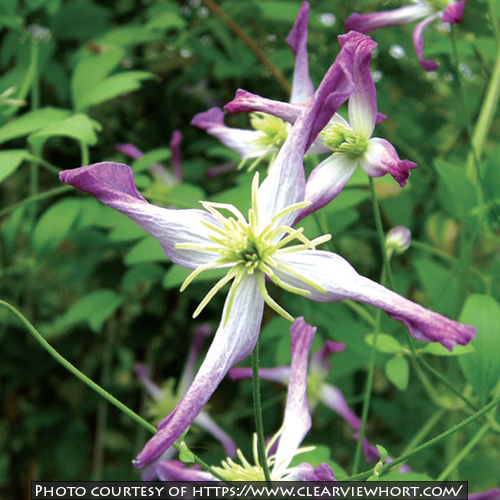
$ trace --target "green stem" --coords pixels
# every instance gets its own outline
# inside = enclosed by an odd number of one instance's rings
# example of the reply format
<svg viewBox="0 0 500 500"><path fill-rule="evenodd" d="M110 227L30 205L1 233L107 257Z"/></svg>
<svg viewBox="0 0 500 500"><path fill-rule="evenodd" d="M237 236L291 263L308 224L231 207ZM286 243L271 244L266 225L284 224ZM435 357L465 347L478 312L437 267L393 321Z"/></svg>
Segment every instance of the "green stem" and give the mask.
<svg viewBox="0 0 500 500"><path fill-rule="evenodd" d="M385 235L383 229L382 221L378 201L376 195L375 189L374 182L372 177L368 176L372 203L376 225L378 237L383 259L385 271L389 279L390 288L395 291L395 285L390 265L389 258L386 248L385 239Z"/></svg>
<svg viewBox="0 0 500 500"><path fill-rule="evenodd" d="M81 155L81 162L84 167L90 163L90 155L88 145L82 141L80 141Z"/></svg>
<svg viewBox="0 0 500 500"><path fill-rule="evenodd" d="M59 174L61 170L47 161L40 157L31 154L27 154L26 159L32 162L38 163L39 164L49 171L57 175L59 175Z"/></svg>
<svg viewBox="0 0 500 500"><path fill-rule="evenodd" d="M457 432L468 425L472 423L497 406L500 402L500 397L499 397L483 407L483 408L450 429L421 445L415 448L405 455L403 455L396 459L392 462L380 468L379 472L383 473L395 466L406 461L411 457L437 444L443 440ZM344 480L354 481L366 479L373 474L373 469L356 475L351 476Z"/></svg>
<svg viewBox="0 0 500 500"><path fill-rule="evenodd" d="M260 394L259 360L259 343L258 340L252 354L252 376L253 399L255 420L256 424L257 440L258 458L264 474L265 480L271 483L271 477L265 449L265 439L263 426L262 413Z"/></svg>
<svg viewBox="0 0 500 500"><path fill-rule="evenodd" d="M362 306L358 303L351 300L346 299L341 302L348 307L366 321L369 325L373 327L376 325L376 321L370 313Z"/></svg>
<svg viewBox="0 0 500 500"><path fill-rule="evenodd" d="M42 336L23 314L10 304L0 299L0 306L12 312L26 327L35 339L53 358L74 375L98 394L153 434L157 432L156 428L134 412L124 404L118 400L85 375L56 351ZM205 470L220 480L224 480L220 475L213 470L210 466L193 454L193 460ZM179 451L186 449L176 442L171 445Z"/></svg>
<svg viewBox="0 0 500 500"><path fill-rule="evenodd" d="M450 472L452 472L482 438L490 428L490 423L485 423L472 439L453 459L435 481L444 481L448 476Z"/></svg>
<svg viewBox="0 0 500 500"><path fill-rule="evenodd" d="M20 202L14 205L5 208L0 211L0 217L1 217L23 206L40 201L40 200L52 197L73 189L72 186L65 185L60 187L49 190L42 193L39 193L31 197L27 198Z"/></svg>
<svg viewBox="0 0 500 500"><path fill-rule="evenodd" d="M435 413L432 416L424 425L412 439L403 451L402 455L405 455L415 448L435 426L441 419L445 413L446 410L441 408Z"/></svg>
<svg viewBox="0 0 500 500"><path fill-rule="evenodd" d="M485 142L494 116L496 112L500 96L500 48L496 57L493 71L479 115L471 140L472 152L469 154L466 171L467 175L471 180L476 181L477 173L477 169L475 168L474 155L480 160ZM496 23L496 18L493 6L490 10L490 14Z"/></svg>

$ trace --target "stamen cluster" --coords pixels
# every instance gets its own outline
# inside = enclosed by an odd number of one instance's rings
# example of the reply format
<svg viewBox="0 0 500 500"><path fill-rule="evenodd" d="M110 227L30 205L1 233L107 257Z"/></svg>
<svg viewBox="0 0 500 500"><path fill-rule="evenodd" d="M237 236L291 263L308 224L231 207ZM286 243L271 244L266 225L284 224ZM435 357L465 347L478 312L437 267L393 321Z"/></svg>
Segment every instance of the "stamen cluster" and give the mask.
<svg viewBox="0 0 500 500"><path fill-rule="evenodd" d="M367 147L367 140L357 133L341 124L337 123L325 129L321 134L324 138L324 144L335 152L343 153L354 159L363 155Z"/></svg>

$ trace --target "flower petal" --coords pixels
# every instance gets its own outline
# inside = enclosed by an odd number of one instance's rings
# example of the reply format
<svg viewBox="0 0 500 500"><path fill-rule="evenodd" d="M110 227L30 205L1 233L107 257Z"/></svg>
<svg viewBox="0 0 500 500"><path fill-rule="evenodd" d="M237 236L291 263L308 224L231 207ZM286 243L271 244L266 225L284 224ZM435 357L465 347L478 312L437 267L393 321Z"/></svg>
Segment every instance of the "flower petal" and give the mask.
<svg viewBox="0 0 500 500"><path fill-rule="evenodd" d="M371 43L367 42L364 50L356 51L353 64L353 76L355 87L354 91L349 98L348 107L349 117L349 121L354 131L366 139L370 138L373 132L378 115L377 112L377 106L376 91L370 69L370 65L372 57L371 51L378 45L372 40Z"/></svg>
<svg viewBox="0 0 500 500"><path fill-rule="evenodd" d="M308 407L307 392L308 359L310 349L316 329L305 322L304 317L296 318L291 328L291 354L292 360L290 370L290 376L283 428L276 454L275 465L272 472L274 476L278 476L286 470L294 455L311 426L311 420Z"/></svg>
<svg viewBox="0 0 500 500"><path fill-rule="evenodd" d="M324 382L320 387L320 393L321 401L329 408L339 415L357 432L361 426L361 421L349 407L341 391L332 385Z"/></svg>
<svg viewBox="0 0 500 500"><path fill-rule="evenodd" d="M201 411L195 419L194 421L198 426L202 428L210 434L222 444L225 450L227 456L232 457L236 456L236 446L232 438L219 427L211 418L207 412Z"/></svg>
<svg viewBox="0 0 500 500"><path fill-rule="evenodd" d="M230 114L249 112L263 112L275 116L291 123L295 122L305 108L305 104L292 104L265 98L242 89L238 89L236 93L235 98L224 106L224 111Z"/></svg>
<svg viewBox="0 0 500 500"><path fill-rule="evenodd" d="M151 378L149 368L145 364L141 363L137 363L133 366L133 370L136 375L141 381L144 386L151 396L155 399L160 399L163 394L161 387L156 384Z"/></svg>
<svg viewBox="0 0 500 500"><path fill-rule="evenodd" d="M262 317L264 301L260 293L257 278L253 275L247 275L237 288L230 308L226 299L221 324L216 333L211 346L190 388L174 410L159 424L157 433L147 443L134 462L135 467L142 467L156 458L168 448L178 439L201 411L231 366L245 358L253 350L259 334Z"/></svg>
<svg viewBox="0 0 500 500"><path fill-rule="evenodd" d="M388 173L392 175L395 180L399 183L401 187L405 187L407 179L410 175L410 170L417 167L417 164L408 160L400 160L395 148L387 140L378 138L373 138L368 141L367 150L360 159L359 164L367 174L373 177L379 177Z"/></svg>
<svg viewBox="0 0 500 500"><path fill-rule="evenodd" d="M437 13L428 17L421 22L415 25L412 35L413 43L417 56L422 68L426 71L435 71L440 65L434 61L423 58L423 33L426 27L439 17L439 13Z"/></svg>
<svg viewBox="0 0 500 500"><path fill-rule="evenodd" d="M182 134L178 129L173 132L172 138L170 144L172 169L179 183L182 183L183 177L183 170L182 166L180 145L182 140Z"/></svg>
<svg viewBox="0 0 500 500"><path fill-rule="evenodd" d="M273 368L259 368L259 377L262 379L268 380L280 383L287 386L289 380L290 374L290 366L280 366ZM229 375L232 380L236 380L247 379L252 378L253 374L251 368L237 367L229 370Z"/></svg>
<svg viewBox="0 0 500 500"><path fill-rule="evenodd" d="M373 30L386 27L397 26L408 24L432 14L434 12L431 5L424 3L407 6L392 10L367 14L363 14L353 13L344 23L346 31L357 31L362 33L366 33Z"/></svg>
<svg viewBox="0 0 500 500"><path fill-rule="evenodd" d="M323 302L332 302L344 299L351 299L378 307L386 312L393 318L404 323L413 337L420 340L432 342L439 342L450 351L454 345L460 344L465 345L474 337L476 329L471 326L464 325L429 310L405 298L373 281L358 274L350 264L341 257L333 253L317 250L305 250L292 253L282 253L275 257L278 262L278 266L275 270L279 277L288 284L311 291L310 299ZM307 282L282 267L283 264L307 280ZM326 294L309 284L314 283L323 288Z"/></svg>
<svg viewBox="0 0 500 500"><path fill-rule="evenodd" d="M299 464L294 472L288 479L290 481L338 481L334 478L334 474L332 468L328 464L324 462L319 465L315 468L310 464L306 462Z"/></svg>
<svg viewBox="0 0 500 500"><path fill-rule="evenodd" d="M311 357L310 364L310 372L313 373L322 379L326 378L327 375L330 369L330 354L337 353L343 351L346 347L346 343L338 343L330 340L326 340L322 348L314 353Z"/></svg>
<svg viewBox="0 0 500 500"><path fill-rule="evenodd" d="M200 466L196 464L188 468L187 468L185 464L179 461L173 460L168 461L160 461L154 465L158 478L162 481L218 481L210 473L200 470Z"/></svg>
<svg viewBox="0 0 500 500"><path fill-rule="evenodd" d="M210 231L202 221L219 226L217 219L207 212L200 210L176 210L163 208L150 204L144 199L135 186L131 168L124 164L108 162L104 162L60 172L60 180L80 190L90 193L103 203L117 210L130 218L159 241L167 256L174 262L188 268L195 268L213 261L218 257L218 253L195 249L186 250L175 248L176 244L200 244L213 246L213 242L209 239Z"/></svg>
<svg viewBox="0 0 500 500"><path fill-rule="evenodd" d="M442 19L444 22L448 22L452 24L459 23L462 19L464 11L465 5L465 0L461 0L463 1L454 2L446 6L442 14Z"/></svg>
<svg viewBox="0 0 500 500"><path fill-rule="evenodd" d="M139 159L143 157L144 155L142 151L133 144L129 143L124 143L126 144L115 144L115 150L116 150L133 159Z"/></svg>
<svg viewBox="0 0 500 500"><path fill-rule="evenodd" d="M309 6L308 2L303 2L300 9L293 27L286 40L293 52L295 57L295 63L293 79L292 92L290 100L291 103L303 103L313 95L314 91L314 86L309 76L309 70L307 48L308 29L307 25L309 16Z"/></svg>
<svg viewBox="0 0 500 500"><path fill-rule="evenodd" d="M214 107L206 111L198 114L192 119L191 124L206 131L217 138L224 144L238 153L243 158L252 158L261 156L270 151L257 144L258 140L263 137L263 133L256 130L249 130L227 127L224 123L224 113L220 108Z"/></svg>
<svg viewBox="0 0 500 500"><path fill-rule="evenodd" d="M331 202L341 191L353 173L358 163L358 159L354 159L343 153L333 153L316 167L311 173L307 181L306 186L305 199L312 204L300 210L296 215L296 223L306 216Z"/></svg>

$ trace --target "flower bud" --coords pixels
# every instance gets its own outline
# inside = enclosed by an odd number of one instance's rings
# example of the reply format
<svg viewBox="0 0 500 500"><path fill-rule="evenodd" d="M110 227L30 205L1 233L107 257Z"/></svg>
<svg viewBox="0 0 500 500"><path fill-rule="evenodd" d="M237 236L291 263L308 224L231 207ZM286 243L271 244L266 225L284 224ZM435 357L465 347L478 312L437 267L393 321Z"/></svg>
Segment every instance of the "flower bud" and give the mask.
<svg viewBox="0 0 500 500"><path fill-rule="evenodd" d="M396 254L400 254L404 252L410 247L411 241L411 234L410 230L403 226L398 226L389 231L386 237L386 247L390 256L394 251Z"/></svg>

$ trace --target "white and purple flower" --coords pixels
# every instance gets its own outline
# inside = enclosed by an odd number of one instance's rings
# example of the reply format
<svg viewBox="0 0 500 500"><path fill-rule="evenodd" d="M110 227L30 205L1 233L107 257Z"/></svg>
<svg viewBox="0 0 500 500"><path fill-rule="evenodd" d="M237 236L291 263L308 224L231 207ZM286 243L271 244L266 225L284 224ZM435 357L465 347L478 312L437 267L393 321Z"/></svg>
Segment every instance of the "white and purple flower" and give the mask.
<svg viewBox="0 0 500 500"><path fill-rule="evenodd" d="M354 13L344 22L346 31L351 30L366 33L376 29L395 26L406 25L418 20L423 20L416 24L414 28L412 37L415 50L419 61L422 67L426 71L434 71L438 68L439 64L434 61L423 58L423 47L424 43L423 36L424 30L433 22L439 20L453 24L459 23L462 19L465 5L465 0L414 0L412 5L405 6L397 9L386 11L367 14L362 14Z"/></svg>
<svg viewBox="0 0 500 500"><path fill-rule="evenodd" d="M272 481L335 481L333 472L330 466L324 462L316 467L306 462L294 467L290 467L293 458L301 453L311 451L314 447L300 448L301 443L311 427L311 421L308 402L308 362L309 352L316 330L305 322L303 318L297 318L290 329L291 337L291 353L292 361L290 366L287 398L282 427L269 442L266 448L266 456ZM240 463L229 458L222 462L222 467L212 467L225 481L265 481L263 466L259 462L256 444L256 436L254 436L254 465L247 461L240 450L236 451ZM178 481L184 480L199 481L214 480L213 476L196 468L185 468L181 463L174 461L159 461L156 465L156 473L161 480ZM270 452L277 440L279 440L275 454Z"/></svg>
<svg viewBox="0 0 500 500"><path fill-rule="evenodd" d="M403 322L415 338L426 341L439 342L450 349L457 344L467 344L474 336L475 328L463 325L423 308L357 273L351 265L338 255L317 249L318 245L330 239L329 234L310 241L297 229L290 227L296 218L296 212L306 207L303 156L318 134L353 90L352 66L359 59L357 53L372 50L371 38L352 32L340 37L342 49L316 92L308 102L304 112L297 120L279 153L269 175L259 187L257 173L252 186L252 204L247 221L238 209L228 204L201 202L205 210L171 210L149 204L137 190L130 167L123 164L104 162L61 172L60 177L62 181L95 196L98 200L128 216L159 241L166 254L173 262L193 270L181 289L185 288L198 274L209 269L227 269L227 274L212 289L193 314L198 315L211 299L225 284L232 282L223 310L221 322L208 353L189 389L177 406L159 425L157 434L152 437L138 456L135 465L141 467L161 455L184 431L198 415L231 366L248 356L256 344L265 303L292 322L294 318L272 299L266 289L266 277L286 290L316 301L329 302L350 299L371 304L384 310L393 318ZM298 244L286 246L297 238ZM227 218L219 210L230 212Z"/></svg>

